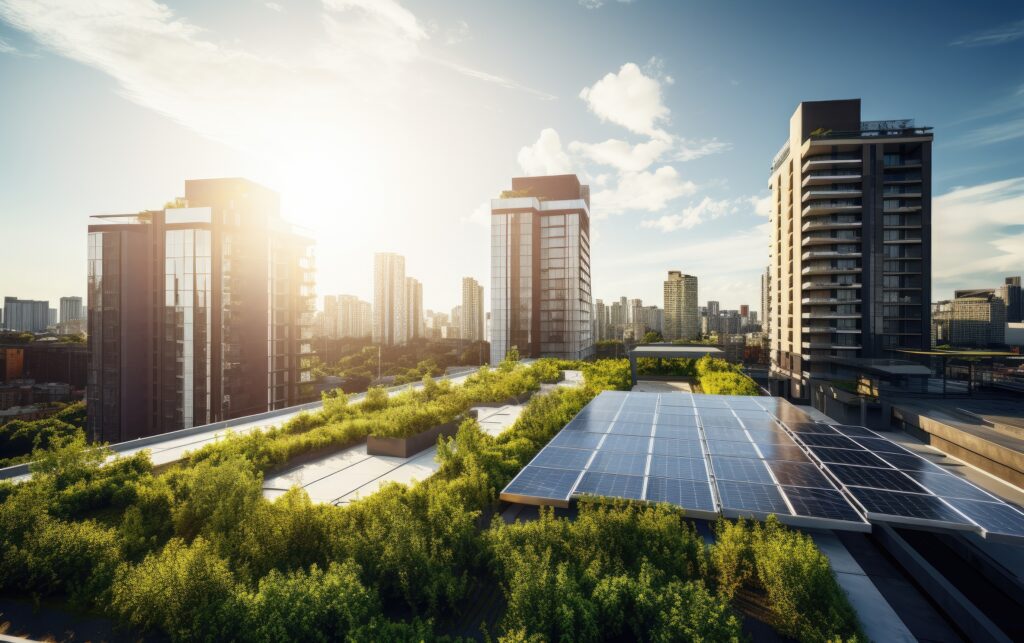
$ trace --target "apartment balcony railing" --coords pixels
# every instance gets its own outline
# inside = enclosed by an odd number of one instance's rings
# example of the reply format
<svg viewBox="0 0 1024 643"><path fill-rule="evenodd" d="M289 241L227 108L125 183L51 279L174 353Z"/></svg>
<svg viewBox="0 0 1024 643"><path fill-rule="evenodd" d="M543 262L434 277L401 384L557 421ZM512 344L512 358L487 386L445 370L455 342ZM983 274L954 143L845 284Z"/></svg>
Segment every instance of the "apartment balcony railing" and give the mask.
<svg viewBox="0 0 1024 643"><path fill-rule="evenodd" d="M854 243L858 243L862 240L860 236L848 237L820 236L810 235L812 236L804 236L801 240L802 245L828 245Z"/></svg>
<svg viewBox="0 0 1024 643"><path fill-rule="evenodd" d="M860 299L848 299L826 298L806 298L801 299L801 304L806 306L829 305L854 304L860 304L862 300Z"/></svg>
<svg viewBox="0 0 1024 643"><path fill-rule="evenodd" d="M891 187L887 187L883 189L883 197L915 198L919 198L923 195L919 188L912 189L908 189L904 187L893 188Z"/></svg>
<svg viewBox="0 0 1024 643"><path fill-rule="evenodd" d="M812 199L833 198L842 197L859 198L863 192L858 188L835 188L833 189L812 189L803 192L801 199L805 202Z"/></svg>
<svg viewBox="0 0 1024 643"><path fill-rule="evenodd" d="M834 251L812 250L811 251L807 251L802 254L802 260L843 258L861 258L861 251Z"/></svg>
<svg viewBox="0 0 1024 643"><path fill-rule="evenodd" d="M922 205L919 203L915 204L905 204L897 206L883 206L883 213L908 213L917 212L922 209Z"/></svg>
<svg viewBox="0 0 1024 643"><path fill-rule="evenodd" d="M811 320L828 320L851 319L859 319L862 315L858 313L819 312L804 312L800 314L802 319Z"/></svg>
<svg viewBox="0 0 1024 643"><path fill-rule="evenodd" d="M813 230L832 230L852 228L858 228L862 227L862 223L858 220L850 221L841 221L826 219L819 219L806 222L801 226L801 231L805 232Z"/></svg>
<svg viewBox="0 0 1024 643"><path fill-rule="evenodd" d="M885 169L896 168L914 168L921 167L922 163L921 159L903 159L898 161L883 160L883 166Z"/></svg>
<svg viewBox="0 0 1024 643"><path fill-rule="evenodd" d="M898 172L894 173L883 173L883 182L890 184L901 184L920 183L922 178L921 173L911 172Z"/></svg>
<svg viewBox="0 0 1024 643"><path fill-rule="evenodd" d="M833 200L831 201L813 201L806 205L802 210L803 216L826 214L841 212L855 212L861 210L862 205L855 200Z"/></svg>
<svg viewBox="0 0 1024 643"><path fill-rule="evenodd" d="M861 288L862 284L854 282L855 283L841 283L833 281L807 281L802 283L801 290L821 290L844 289Z"/></svg>
<svg viewBox="0 0 1024 643"><path fill-rule="evenodd" d="M803 325L801 328L801 334L818 335L830 335L834 334L839 335L846 335L861 334L861 330L856 328L844 329L837 328L830 326L823 326Z"/></svg>
<svg viewBox="0 0 1024 643"><path fill-rule="evenodd" d="M806 276L836 275L849 274L856 274L861 272L862 268L842 268L828 266L830 267L806 267L801 270L801 275Z"/></svg>
<svg viewBox="0 0 1024 643"><path fill-rule="evenodd" d="M802 172L807 172L821 168L832 167L848 167L860 165L863 158L859 155L831 155L829 156L816 156L807 158L802 167Z"/></svg>
<svg viewBox="0 0 1024 643"><path fill-rule="evenodd" d="M861 344L852 345L840 344L836 344L829 342L802 342L801 346L805 349L818 349L841 350L858 350L862 348Z"/></svg>

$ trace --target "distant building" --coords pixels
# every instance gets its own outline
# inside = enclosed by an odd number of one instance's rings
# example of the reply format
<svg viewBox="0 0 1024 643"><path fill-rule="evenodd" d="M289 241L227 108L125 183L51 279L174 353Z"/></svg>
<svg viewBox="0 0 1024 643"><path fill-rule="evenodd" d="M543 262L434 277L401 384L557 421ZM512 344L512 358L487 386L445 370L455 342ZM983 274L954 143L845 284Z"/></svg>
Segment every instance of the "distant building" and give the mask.
<svg viewBox="0 0 1024 643"><path fill-rule="evenodd" d="M52 308L48 308L48 314L47 329L56 328L59 318L59 313L58 309Z"/></svg>
<svg viewBox="0 0 1024 643"><path fill-rule="evenodd" d="M461 304L451 308L450 319L450 327L445 336L447 338L461 338L463 319L463 308Z"/></svg>
<svg viewBox="0 0 1024 643"><path fill-rule="evenodd" d="M484 287L471 277L465 277L462 281L462 297L461 338L470 341L483 341L485 337L484 294Z"/></svg>
<svg viewBox="0 0 1024 643"><path fill-rule="evenodd" d="M403 256L392 253L375 253L373 317L373 343L388 345L400 345L406 343L408 335L407 326L408 317L405 311L406 294L405 260Z"/></svg>
<svg viewBox="0 0 1024 643"><path fill-rule="evenodd" d="M698 281L696 276L683 274L679 271L669 271L667 279L664 283L664 311L663 336L668 340L695 340L700 332L698 313Z"/></svg>
<svg viewBox="0 0 1024 643"><path fill-rule="evenodd" d="M186 180L184 197L171 208L137 214L98 216L90 223L88 245L88 436L95 441L118 442L291 406L309 400L313 394L311 327L315 306L312 240L294 230L280 218L278 194L246 179Z"/></svg>
<svg viewBox="0 0 1024 643"><path fill-rule="evenodd" d="M372 306L369 302L364 301L353 295L338 295L337 300L338 304L338 338L367 338L372 336L373 323Z"/></svg>
<svg viewBox="0 0 1024 643"><path fill-rule="evenodd" d="M499 363L513 346L524 357L550 356L571 359L587 358L595 353L592 333L590 239L590 190L573 175L512 178L512 189L491 202L492 296L492 324L491 363Z"/></svg>
<svg viewBox="0 0 1024 643"><path fill-rule="evenodd" d="M36 300L24 300L9 296L4 298L4 330L27 332L44 332L50 324L50 311L48 301Z"/></svg>
<svg viewBox="0 0 1024 643"><path fill-rule="evenodd" d="M992 294L981 294L965 292L964 296L934 304L932 311L932 345L950 345L956 347L977 347L1000 346L1006 344L1006 306L1002 299Z"/></svg>
<svg viewBox="0 0 1024 643"><path fill-rule="evenodd" d="M1021 276L1015 276L1013 277L1006 277L1004 284L997 289L997 294L1005 303L1007 311L1007 323L1015 323L1024 321L1024 299L1022 299L1021 284Z"/></svg>
<svg viewBox="0 0 1024 643"><path fill-rule="evenodd" d="M423 338L423 309L422 305L423 297L423 292L422 283L416 279L411 277L406 277L405 296L406 326L408 339Z"/></svg>
<svg viewBox="0 0 1024 643"><path fill-rule="evenodd" d="M771 303L771 292L770 288L771 282L771 278L770 267L766 267L765 271L761 276L761 317L763 321L763 329L765 333L769 333L769 321L771 317L770 313Z"/></svg>
<svg viewBox="0 0 1024 643"><path fill-rule="evenodd" d="M609 328L610 322L609 317L610 309L604 303L602 299L597 299L595 303L595 341L602 341L610 338L609 333Z"/></svg>

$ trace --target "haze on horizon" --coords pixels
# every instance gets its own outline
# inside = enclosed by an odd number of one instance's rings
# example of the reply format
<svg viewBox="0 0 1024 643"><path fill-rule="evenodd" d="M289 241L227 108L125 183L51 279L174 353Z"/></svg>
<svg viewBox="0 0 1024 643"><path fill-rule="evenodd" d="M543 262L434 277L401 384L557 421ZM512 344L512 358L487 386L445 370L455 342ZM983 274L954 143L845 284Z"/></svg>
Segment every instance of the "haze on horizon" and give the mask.
<svg viewBox="0 0 1024 643"><path fill-rule="evenodd" d="M424 308L447 310L458 302L461 276L473 276L489 287L488 202L517 175L573 172L592 186L594 298L638 297L660 305L665 272L674 268L700 277L700 300L718 299L724 308L760 307L759 276L767 260L766 198L769 162L784 140L789 117L799 100L861 97L866 119L909 118L934 127L934 296L943 299L962 286L991 287L1024 270L1024 14L1018 4L953 5L936 12L930 3L867 4L857 14L885 16L871 23L871 47L865 47L865 30L824 28L852 18L848 7L815 4L683 6L672 2L572 0L495 3L379 0L229 1L219 2L0 0L0 194L0 218L6 238L0 295L56 300L63 295L84 295L87 216L155 208L182 194L185 179L244 175L281 193L286 218L309 229L317 240L318 294L372 295L372 253L389 250L407 256L407 272L424 282Z"/></svg>

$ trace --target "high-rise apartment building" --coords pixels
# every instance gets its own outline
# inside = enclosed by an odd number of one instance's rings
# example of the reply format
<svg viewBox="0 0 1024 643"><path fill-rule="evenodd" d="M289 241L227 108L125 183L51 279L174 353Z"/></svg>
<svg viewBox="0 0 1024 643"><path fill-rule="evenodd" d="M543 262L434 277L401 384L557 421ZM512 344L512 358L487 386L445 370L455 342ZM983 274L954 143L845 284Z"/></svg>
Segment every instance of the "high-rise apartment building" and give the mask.
<svg viewBox="0 0 1024 643"><path fill-rule="evenodd" d="M408 319L405 309L406 305L406 289L405 260L403 256L392 253L375 253L373 317L373 343L389 345L400 345L406 343L408 335L407 325Z"/></svg>
<svg viewBox="0 0 1024 643"><path fill-rule="evenodd" d="M371 337L373 324L372 311L372 305L368 302L360 300L356 295L338 295L337 300L338 325L337 336L341 338L362 338Z"/></svg>
<svg viewBox="0 0 1024 643"><path fill-rule="evenodd" d="M1005 277L1004 284L997 289L997 295L1006 303L1006 321L1009 323L1016 323L1024 321L1024 299L1022 299L1021 284L1021 276Z"/></svg>
<svg viewBox="0 0 1024 643"><path fill-rule="evenodd" d="M63 324L71 321L84 319L85 315L82 297L74 296L60 297L59 320Z"/></svg>
<svg viewBox="0 0 1024 643"><path fill-rule="evenodd" d="M173 208L130 215L96 216L89 228L88 259L88 304L89 358L87 396L89 438L95 441L118 442L298 404L313 397L311 327L315 303L312 241L280 220L278 194L243 178L185 181L185 196Z"/></svg>
<svg viewBox="0 0 1024 643"><path fill-rule="evenodd" d="M679 271L669 271L667 279L664 283L664 307L663 336L668 340L695 340L700 332L698 310L698 281L696 276L683 274Z"/></svg>
<svg viewBox="0 0 1024 643"><path fill-rule="evenodd" d="M761 276L761 315L764 334L770 333L770 328L769 321L771 317L770 313L771 293L770 289L771 279L770 265L769 265Z"/></svg>
<svg viewBox="0 0 1024 643"><path fill-rule="evenodd" d="M491 202L492 316L491 363L499 363L513 346L524 357L550 356L573 359L593 356L590 266L590 187L581 184L575 175L512 178L512 188Z"/></svg>
<svg viewBox="0 0 1024 643"><path fill-rule="evenodd" d="M610 338L609 333L609 316L610 310L604 303L602 299L597 299L595 303L595 341L602 341Z"/></svg>
<svg viewBox="0 0 1024 643"><path fill-rule="evenodd" d="M9 296L4 298L4 323L3 328L6 330L26 332L44 332L49 325L49 306L48 301L34 300L24 300Z"/></svg>
<svg viewBox="0 0 1024 643"><path fill-rule="evenodd" d="M423 328L424 320L422 303L423 299L423 292L422 283L416 279L411 277L406 277L405 302L407 338L410 339L422 338L424 334Z"/></svg>
<svg viewBox="0 0 1024 643"><path fill-rule="evenodd" d="M915 126L913 120L861 121L859 99L800 103L790 121L789 138L772 162L770 185L772 196L770 255L771 369L775 379L789 381L791 395L806 398L805 386L809 378L831 379L857 376L852 364L856 359L896 357L895 350L928 348L930 331L931 213L931 128Z"/></svg>
<svg viewBox="0 0 1024 643"><path fill-rule="evenodd" d="M485 335L484 295L484 287L471 277L465 277L462 281L462 310L460 335L462 339L470 341L484 341Z"/></svg>
<svg viewBox="0 0 1024 643"><path fill-rule="evenodd" d="M959 348L1000 346L1005 343L1007 321L1005 303L1001 298L991 293L971 293L951 300L939 302L933 305L931 336L933 345L949 345Z"/></svg>

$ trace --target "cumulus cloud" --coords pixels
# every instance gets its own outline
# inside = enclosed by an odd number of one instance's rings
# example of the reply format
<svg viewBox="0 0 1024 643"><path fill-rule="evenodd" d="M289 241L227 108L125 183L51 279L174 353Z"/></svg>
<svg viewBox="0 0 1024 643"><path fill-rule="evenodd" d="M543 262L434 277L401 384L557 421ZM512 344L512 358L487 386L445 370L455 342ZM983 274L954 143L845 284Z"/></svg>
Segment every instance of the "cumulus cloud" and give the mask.
<svg viewBox="0 0 1024 643"><path fill-rule="evenodd" d="M695 160L707 156L730 150L733 146L729 143L720 141L716 138L700 140L693 140L681 138L676 140L675 149L674 160L684 162Z"/></svg>
<svg viewBox="0 0 1024 643"><path fill-rule="evenodd" d="M583 89L579 94L592 112L603 120L620 125L632 132L656 138L669 138L669 135L658 126L668 120L670 112L662 100L661 85L657 79L647 75L634 63L626 63L615 73L609 73L592 85Z"/></svg>
<svg viewBox="0 0 1024 643"><path fill-rule="evenodd" d="M462 219L463 222L477 225L489 228L491 216L490 201L488 200L481 203L469 214Z"/></svg>
<svg viewBox="0 0 1024 643"><path fill-rule="evenodd" d="M563 149L560 137L553 128L545 128L540 134L539 139L533 144L520 149L517 159L521 168L526 175L539 175L562 174L572 172L572 165L569 157Z"/></svg>
<svg viewBox="0 0 1024 643"><path fill-rule="evenodd" d="M656 212L664 208L671 201L682 196L693 195L697 189L696 183L683 179L675 168L665 165L653 171L627 172L622 174L614 188L603 189L592 196L595 219L632 210Z"/></svg>
<svg viewBox="0 0 1024 643"><path fill-rule="evenodd" d="M935 289L944 297L957 287L989 285L1001 282L1001 277L1010 274L1019 274L1024 262L1024 232L1020 231L1024 218L1024 176L969 187L959 188L933 199L933 278Z"/></svg>
<svg viewBox="0 0 1024 643"><path fill-rule="evenodd" d="M265 2L264 5L267 9L280 13L284 12L284 7L280 4L276 2Z"/></svg>
<svg viewBox="0 0 1024 643"><path fill-rule="evenodd" d="M761 197L755 196L748 197L748 202L757 216L769 217L771 213L771 194L767 194Z"/></svg>
<svg viewBox="0 0 1024 643"><path fill-rule="evenodd" d="M674 214L669 214L653 219L644 220L641 225L646 228L652 228L667 232L671 232L683 229L690 229L706 221L716 219L725 215L737 213L753 204L757 199L752 197L728 199L716 199L706 196L701 201L694 205L684 208L681 212Z"/></svg>
<svg viewBox="0 0 1024 643"><path fill-rule="evenodd" d="M570 151L600 165L611 166L621 171L634 172L646 169L672 147L671 142L665 139L656 139L634 145L620 139L609 139L600 143L588 143L573 141L569 146Z"/></svg>

